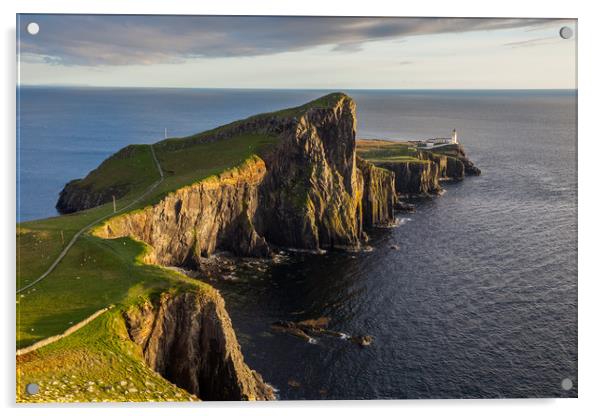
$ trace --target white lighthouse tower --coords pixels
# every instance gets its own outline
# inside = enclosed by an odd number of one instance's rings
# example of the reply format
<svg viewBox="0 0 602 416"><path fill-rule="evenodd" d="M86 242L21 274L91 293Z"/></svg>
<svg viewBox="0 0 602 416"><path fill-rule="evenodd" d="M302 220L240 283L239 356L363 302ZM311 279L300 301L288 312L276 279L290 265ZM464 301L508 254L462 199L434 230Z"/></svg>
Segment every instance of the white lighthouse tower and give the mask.
<svg viewBox="0 0 602 416"><path fill-rule="evenodd" d="M452 144L458 144L457 132L455 128L452 130L452 134L451 139Z"/></svg>

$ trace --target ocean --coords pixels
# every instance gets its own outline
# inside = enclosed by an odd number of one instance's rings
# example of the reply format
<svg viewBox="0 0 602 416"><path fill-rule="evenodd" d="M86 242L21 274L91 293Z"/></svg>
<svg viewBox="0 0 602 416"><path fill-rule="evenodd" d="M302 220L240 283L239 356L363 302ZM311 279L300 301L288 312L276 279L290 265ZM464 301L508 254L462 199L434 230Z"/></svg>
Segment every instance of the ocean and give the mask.
<svg viewBox="0 0 602 416"><path fill-rule="evenodd" d="M276 388L280 399L373 399L555 397L577 397L577 115L575 91L466 91L452 90L352 91L346 91L358 104L358 138L416 139L448 135L455 127L468 155L484 173L457 183L444 183L445 194L419 202L415 214L398 215L398 227L372 230L369 250L357 253L287 254L282 262L255 269L242 268L231 277L210 281L223 295L247 363ZM17 202L19 222L56 215L54 204L66 181L84 176L117 149L131 143L150 143L163 139L165 127L169 136L185 136L254 114L302 104L330 91L298 90L125 89L21 87L18 91L18 169ZM374 336L374 343L365 349L343 339L320 336L315 344L269 330L272 321L297 320L330 317L330 328L347 334ZM574 388L564 391L560 382L569 377Z"/></svg>

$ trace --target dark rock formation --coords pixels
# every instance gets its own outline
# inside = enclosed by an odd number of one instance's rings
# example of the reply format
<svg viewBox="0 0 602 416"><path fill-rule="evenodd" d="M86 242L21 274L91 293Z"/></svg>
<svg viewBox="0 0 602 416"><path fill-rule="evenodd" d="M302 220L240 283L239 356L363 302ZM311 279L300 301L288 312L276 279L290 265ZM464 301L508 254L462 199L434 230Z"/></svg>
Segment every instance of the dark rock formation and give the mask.
<svg viewBox="0 0 602 416"><path fill-rule="evenodd" d="M453 144L436 150L419 150L416 155L419 160L405 161L379 161L374 163L378 166L391 171L395 173L395 188L398 194L405 196L411 196L437 194L441 193L440 179L462 180L465 176L480 175L480 170L467 158L462 146Z"/></svg>
<svg viewBox="0 0 602 416"><path fill-rule="evenodd" d="M430 152L422 152L421 154L426 158L424 159L433 161L438 167L439 173L439 177L443 179L447 179L462 180L465 176L465 167L461 160L456 157Z"/></svg>
<svg viewBox="0 0 602 416"><path fill-rule="evenodd" d="M473 162L466 158L460 158L461 162L464 164L466 175L473 176L477 176L481 175L481 170L477 167L475 166Z"/></svg>
<svg viewBox="0 0 602 416"><path fill-rule="evenodd" d="M262 377L246 365L221 296L215 289L208 288L201 291L176 294L163 293L155 303L148 301L140 305L131 307L124 315L130 338L142 348L144 357L148 365L168 380L204 400L271 400L275 398L272 388L262 381Z"/></svg>
<svg viewBox="0 0 602 416"><path fill-rule="evenodd" d="M286 321L278 321L273 323L271 327L273 331L289 334L305 340L310 343L316 343L317 341L309 335L320 336L330 336L344 340L348 340L361 346L369 346L373 341L373 337L369 335L360 335L350 336L344 333L327 329L330 319L325 317L321 317L317 319L311 319L298 322Z"/></svg>
<svg viewBox="0 0 602 416"><path fill-rule="evenodd" d="M128 193L129 187L125 186L105 188L98 191L93 190L91 186L81 186L82 179L76 179L67 183L59 195L59 198L55 207L59 213L66 214L95 207L112 201L113 196L118 199Z"/></svg>
<svg viewBox="0 0 602 416"><path fill-rule="evenodd" d="M350 339L353 343L355 343L360 346L365 347L371 345L374 339L372 336L368 335L363 335L365 336L355 336Z"/></svg>
<svg viewBox="0 0 602 416"><path fill-rule="evenodd" d="M121 183L117 183L111 186L99 188L95 187L94 181L98 173L111 164L130 157L135 153L140 151L141 147L134 145L130 145L125 147L107 159L96 169L90 172L85 179L76 179L68 182L60 193L56 206L57 211L62 214L66 214L95 207L112 201L113 196L117 199L121 198L129 192L131 188L131 184Z"/></svg>

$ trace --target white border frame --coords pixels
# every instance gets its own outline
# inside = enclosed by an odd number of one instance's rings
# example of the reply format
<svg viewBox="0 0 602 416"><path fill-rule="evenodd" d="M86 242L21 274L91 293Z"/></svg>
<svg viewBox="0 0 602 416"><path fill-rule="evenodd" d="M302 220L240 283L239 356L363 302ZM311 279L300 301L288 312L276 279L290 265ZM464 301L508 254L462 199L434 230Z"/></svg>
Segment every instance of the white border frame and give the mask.
<svg viewBox="0 0 602 416"><path fill-rule="evenodd" d="M82 411L94 415L130 415L135 407L146 416L163 415L172 408L180 414L232 414L239 411L252 415L279 414L305 415L309 412L321 414L340 412L349 415L362 415L373 411L384 414L409 413L459 415L484 414L506 416L510 413L527 413L565 416L574 412L593 413L602 406L596 401L600 384L600 304L599 297L602 292L601 274L596 259L600 227L600 208L597 187L599 157L596 152L588 152L582 149L595 148L600 141L600 77L602 73L599 45L601 23L594 2L563 1L529 2L522 0L500 0L496 3L470 0L404 2L339 0L327 2L323 0L283 1L272 0L203 2L151 0L88 0L76 3L68 0L45 1L41 0L6 0L1 3L3 32L2 52L3 96L0 102L4 135L2 142L2 176L4 180L4 190L9 196L2 206L2 262L5 266L4 281L4 300L2 357L4 361L1 385L3 407L9 408L7 414L80 415ZM183 406L179 405L136 404L128 405L68 405L18 406L14 404L14 368L15 306L14 302L15 274L15 86L16 79L15 58L15 16L16 12L25 13L220 14L390 16L509 17L551 17L579 19L579 112L578 127L580 135L579 170L579 399L462 400L285 402L269 403L207 403Z"/></svg>

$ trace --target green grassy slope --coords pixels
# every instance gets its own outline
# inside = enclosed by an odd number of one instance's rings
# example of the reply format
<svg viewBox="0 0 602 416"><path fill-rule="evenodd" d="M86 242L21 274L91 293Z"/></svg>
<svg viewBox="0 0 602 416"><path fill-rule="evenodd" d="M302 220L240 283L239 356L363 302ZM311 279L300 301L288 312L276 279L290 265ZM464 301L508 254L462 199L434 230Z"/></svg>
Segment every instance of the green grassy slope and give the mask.
<svg viewBox="0 0 602 416"><path fill-rule="evenodd" d="M259 134L249 134L233 137L222 142L212 142L202 143L185 149L171 150L159 147L156 151L157 157L165 173L165 180L144 199L129 209L134 210L157 202L168 193L240 164L253 155L260 154L277 141L276 137ZM25 286L45 271L76 232L87 224L112 212L113 207L111 202L98 207L75 213L46 219L27 222L19 224L17 236L17 261L18 265L17 288ZM117 201L117 209L127 205L138 197L153 183L159 179L159 174L150 155L149 146L146 151L132 152L129 157L119 159L119 163L104 163L82 181L93 184L91 177L96 178L101 186L110 187L117 186L128 178L132 178L129 192L122 198ZM125 163L132 163L118 175L113 170ZM146 180L139 180L140 176Z"/></svg>
<svg viewBox="0 0 602 416"><path fill-rule="evenodd" d="M156 170L154 162L148 145L129 145L107 159L96 169L92 171L83 179L78 184L85 187L89 187L93 191L110 187L124 187L134 192L148 187L157 179L157 175L152 174Z"/></svg>

